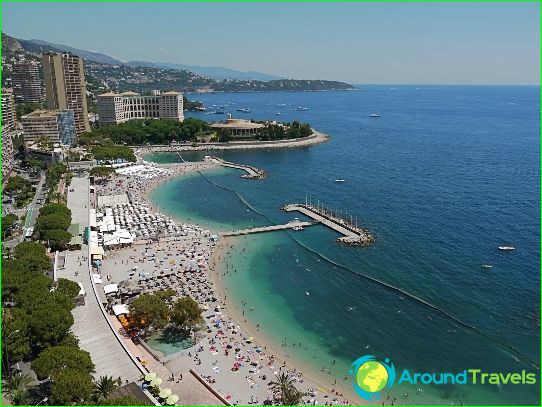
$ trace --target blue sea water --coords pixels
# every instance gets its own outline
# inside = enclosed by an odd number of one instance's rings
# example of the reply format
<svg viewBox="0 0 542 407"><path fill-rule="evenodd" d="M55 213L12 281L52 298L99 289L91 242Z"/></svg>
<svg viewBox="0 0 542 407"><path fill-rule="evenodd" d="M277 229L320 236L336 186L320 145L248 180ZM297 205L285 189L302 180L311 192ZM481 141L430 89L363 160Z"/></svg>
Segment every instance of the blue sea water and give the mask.
<svg viewBox="0 0 542 407"><path fill-rule="evenodd" d="M539 381L540 348L540 166L540 87L410 86L363 86L356 92L207 94L188 96L210 105L228 104L233 116L306 122L332 137L329 143L305 148L215 152L229 160L263 168L271 175L263 181L242 180L238 170L220 169L175 180L158 188L152 198L164 211L220 230L288 221L294 216L280 211L282 204L305 201L306 194L326 205L356 215L360 224L375 233L376 245L366 248L339 246L335 241L337 234L319 225L300 232L275 232L239 239L227 261L226 287L239 308L243 299L254 309L246 318L262 325L261 332L279 344L286 338L288 345L279 349L316 370L331 369L322 373L328 385L336 378L346 388L350 383L342 380L350 364L365 353L392 360L398 371L456 372L475 367L488 372L535 372ZM390 390L397 404L539 404L539 385L402 385ZM149 155L156 162L178 161L176 154ZM203 153L183 153L185 160L201 160ZM217 121L221 116L193 113L194 117ZM498 251L501 244L514 244L514 252ZM234 112L237 107L251 107L251 114ZM298 105L310 107L305 113L294 110ZM368 118L373 111L381 114L380 118ZM485 263L495 266L489 270L479 267ZM215 187L209 180L230 190Z"/></svg>

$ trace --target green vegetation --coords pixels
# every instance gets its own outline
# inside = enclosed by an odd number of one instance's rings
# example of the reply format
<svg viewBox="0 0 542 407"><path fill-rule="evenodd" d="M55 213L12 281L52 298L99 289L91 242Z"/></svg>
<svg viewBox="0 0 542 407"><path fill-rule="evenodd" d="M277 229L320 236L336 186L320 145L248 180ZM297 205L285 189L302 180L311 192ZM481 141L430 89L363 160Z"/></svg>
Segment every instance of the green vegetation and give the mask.
<svg viewBox="0 0 542 407"><path fill-rule="evenodd" d="M80 349L77 341L70 329L74 322L71 311L74 307L74 300L79 292L79 284L62 278L55 282L46 275L52 270L52 264L43 245L33 242L24 242L15 247L9 258L2 257L2 367L5 373L10 373L10 366L21 361L29 361L39 379L48 381L40 390L45 390L51 404L64 405L79 404L88 400L97 389L90 374L95 371L89 353ZM29 380L19 374L4 375L3 392L13 405L26 404L30 401L28 390ZM61 213L68 214L62 205L49 205L43 208L44 217Z"/></svg>
<svg viewBox="0 0 542 407"><path fill-rule="evenodd" d="M105 406L138 406L142 404L139 400L132 396L123 396L125 397L112 398L104 399L100 401L100 405Z"/></svg>
<svg viewBox="0 0 542 407"><path fill-rule="evenodd" d="M204 108L204 105L199 101L189 101L183 94L183 110L188 111L199 111Z"/></svg>
<svg viewBox="0 0 542 407"><path fill-rule="evenodd" d="M67 230L71 223L71 211L64 205L60 203L51 203L41 208L35 226L35 231L41 240L48 242L48 246L53 250L63 250L67 245L71 239L71 235Z"/></svg>
<svg viewBox="0 0 542 407"><path fill-rule="evenodd" d="M95 389L93 395L97 402L101 399L107 399L110 393L119 387L122 383L121 378L114 379L110 376L101 376L95 384Z"/></svg>
<svg viewBox="0 0 542 407"><path fill-rule="evenodd" d="M7 214L6 216L2 216L1 225L2 237L2 241L6 237L10 236L12 234L13 228L18 220L18 219L17 215L13 214Z"/></svg>
<svg viewBox="0 0 542 407"><path fill-rule="evenodd" d="M265 123L265 126L262 130L261 136L258 138L265 141L271 140L293 139L307 137L312 134L312 130L309 124L305 123L299 123L298 121L294 121L291 123L283 123L282 125L269 123Z"/></svg>
<svg viewBox="0 0 542 407"><path fill-rule="evenodd" d="M31 367L35 372L39 380L43 380L49 378L56 380L63 369L73 369L82 372L93 373L95 367L88 352L73 347L65 346L56 346L45 349L38 357L31 362Z"/></svg>
<svg viewBox="0 0 542 407"><path fill-rule="evenodd" d="M166 290L162 292L154 294L142 294L133 302L129 305L130 314L140 328L145 329L145 335L153 331L153 330L163 328L169 324L175 328L188 332L199 330L204 324L204 320L201 314L202 310L198 305L196 301L189 297L179 298L170 308L170 298L175 294L173 290Z"/></svg>
<svg viewBox="0 0 542 407"><path fill-rule="evenodd" d="M91 176L100 177L107 177L115 173L114 169L110 167L100 166L96 166L98 167L95 167L90 170L90 174Z"/></svg>
<svg viewBox="0 0 542 407"><path fill-rule="evenodd" d="M96 144L107 145L107 140L113 143L128 145L165 144L174 141L178 142L185 141L195 141L199 137L213 133L207 122L192 118L188 118L182 122L178 122L173 120L156 120L152 119L140 120L134 120L116 125L112 125L104 126L94 130L91 135L85 134L80 138L79 143L83 145Z"/></svg>
<svg viewBox="0 0 542 407"><path fill-rule="evenodd" d="M47 170L46 177L46 185L50 194L53 190L57 188L60 182L64 175L68 173L68 169L66 165L62 163L54 163L56 164L51 164Z"/></svg>
<svg viewBox="0 0 542 407"><path fill-rule="evenodd" d="M34 198L36 188L32 186L31 182L17 175L9 178L7 183L3 190L8 196L13 196L16 202L16 206L20 208L26 206Z"/></svg>
<svg viewBox="0 0 542 407"><path fill-rule="evenodd" d="M271 383L271 388L279 393L282 399L283 405L288 406L292 406L299 405L302 400L302 394L294 385L294 381L290 378L289 374L283 372L276 376L276 380Z"/></svg>
<svg viewBox="0 0 542 407"><path fill-rule="evenodd" d="M42 109L45 107L44 104L40 103L17 103L16 106L16 114L17 120L20 120L22 116L23 116L32 112L36 110Z"/></svg>
<svg viewBox="0 0 542 407"><path fill-rule="evenodd" d="M137 325L149 331L166 326L169 318L169 308L162 298L155 294L142 294L134 301L129 305L130 315L134 321L137 321Z"/></svg>
<svg viewBox="0 0 542 407"><path fill-rule="evenodd" d="M28 392L30 381L31 383L32 379L29 375L18 372L3 380L2 385L2 392L13 405L23 405L27 403L28 399L29 392Z"/></svg>
<svg viewBox="0 0 542 407"><path fill-rule="evenodd" d="M178 299L177 299L171 311L171 315L170 322L184 330L190 332L199 328L204 325L204 320L201 314L203 310L199 307L197 302L190 297L183 297Z"/></svg>
<svg viewBox="0 0 542 407"><path fill-rule="evenodd" d="M128 162L135 162L136 160L133 150L131 148L124 146L117 145L113 146L100 146L92 147L91 151L95 159L99 161L103 161L108 162L116 160L124 160Z"/></svg>

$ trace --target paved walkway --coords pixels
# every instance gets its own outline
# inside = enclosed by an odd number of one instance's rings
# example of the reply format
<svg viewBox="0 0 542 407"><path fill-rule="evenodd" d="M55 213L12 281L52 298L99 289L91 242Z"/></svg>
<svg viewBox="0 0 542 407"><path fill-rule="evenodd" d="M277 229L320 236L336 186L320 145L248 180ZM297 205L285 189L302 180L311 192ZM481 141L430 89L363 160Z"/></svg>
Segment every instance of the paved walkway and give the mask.
<svg viewBox="0 0 542 407"><path fill-rule="evenodd" d="M82 349L90 353L92 361L95 365L95 377L106 375L116 378L120 376L123 381L136 381L142 376L139 370L115 337L101 311L93 291L88 269L88 262L82 258L88 256L88 245L83 245L81 250L65 252L66 256L66 268L57 271L57 277L62 278L67 278L74 281L81 282L86 293L85 305L76 307L72 312L74 319L73 332L79 340L79 344ZM89 182L88 178L73 177L70 188L75 192L68 192L68 206L72 213L72 223L79 223L83 227L88 226L88 200Z"/></svg>

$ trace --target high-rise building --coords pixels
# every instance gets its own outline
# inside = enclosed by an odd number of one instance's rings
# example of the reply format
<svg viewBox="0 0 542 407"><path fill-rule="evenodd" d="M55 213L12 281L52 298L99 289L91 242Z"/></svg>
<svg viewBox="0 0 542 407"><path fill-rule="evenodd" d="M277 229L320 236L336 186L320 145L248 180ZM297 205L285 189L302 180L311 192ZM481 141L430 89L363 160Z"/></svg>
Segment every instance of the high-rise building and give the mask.
<svg viewBox="0 0 542 407"><path fill-rule="evenodd" d="M15 162L14 157L14 153L12 141L12 136L11 131L6 129L2 129L2 167L1 182L3 186L4 182L8 178L14 167Z"/></svg>
<svg viewBox="0 0 542 407"><path fill-rule="evenodd" d="M98 96L97 101L98 106L99 122L103 124L108 123L120 123L136 119L154 118L174 120L181 122L184 120L183 105L183 97L182 93L176 92L167 92L157 95L143 96L137 93L131 92L126 92L119 94L109 92Z"/></svg>
<svg viewBox="0 0 542 407"><path fill-rule="evenodd" d="M85 132L90 130L86 97L86 86L83 68L83 60L79 57L68 54L59 54L49 53L42 56L44 78L46 87L47 108L51 110L64 110L69 109L73 110L75 121L75 130L77 136Z"/></svg>
<svg viewBox="0 0 542 407"><path fill-rule="evenodd" d="M42 83L40 76L38 63L33 62L24 62L22 63L17 63L12 65L12 83L14 95L17 101L28 103L38 103L43 100Z"/></svg>
<svg viewBox="0 0 542 407"><path fill-rule="evenodd" d="M9 130L14 128L16 123L16 117L15 102L13 94L12 89L2 89L1 99L2 117L2 130Z"/></svg>
<svg viewBox="0 0 542 407"><path fill-rule="evenodd" d="M76 142L76 135L74 115L73 110L69 109L67 110L37 110L27 115L21 116L21 122L23 127L24 139L25 142L35 142L44 136L54 143L60 143L66 145L70 145Z"/></svg>

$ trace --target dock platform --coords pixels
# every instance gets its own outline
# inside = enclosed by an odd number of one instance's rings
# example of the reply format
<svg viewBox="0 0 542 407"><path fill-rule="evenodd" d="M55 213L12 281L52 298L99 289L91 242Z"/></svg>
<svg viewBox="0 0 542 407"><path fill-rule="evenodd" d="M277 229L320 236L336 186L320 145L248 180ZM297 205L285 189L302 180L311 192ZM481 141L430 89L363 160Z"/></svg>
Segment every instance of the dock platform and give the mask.
<svg viewBox="0 0 542 407"><path fill-rule="evenodd" d="M269 226L251 228L221 233L219 234L224 237L231 236L237 236L258 233L290 229L299 228L303 228L318 224L318 222L297 221L293 221L286 224Z"/></svg>
<svg viewBox="0 0 542 407"><path fill-rule="evenodd" d="M233 168L243 170L248 173L240 177L242 178L247 179L263 179L267 177L266 171L252 166L234 163L226 161L218 157L210 156L209 160L218 164L225 167Z"/></svg>
<svg viewBox="0 0 542 407"><path fill-rule="evenodd" d="M306 204L289 204L282 207L282 210L288 212L297 211L334 230L344 235L336 240L339 242L347 245L362 246L368 246L374 243L375 240L372 234L366 229L360 228L345 220L333 215L322 209Z"/></svg>

